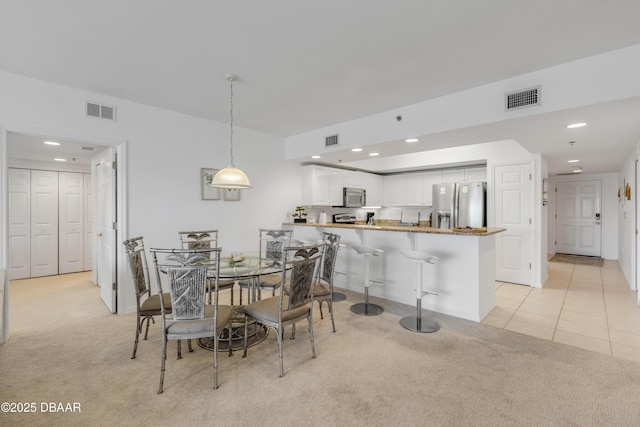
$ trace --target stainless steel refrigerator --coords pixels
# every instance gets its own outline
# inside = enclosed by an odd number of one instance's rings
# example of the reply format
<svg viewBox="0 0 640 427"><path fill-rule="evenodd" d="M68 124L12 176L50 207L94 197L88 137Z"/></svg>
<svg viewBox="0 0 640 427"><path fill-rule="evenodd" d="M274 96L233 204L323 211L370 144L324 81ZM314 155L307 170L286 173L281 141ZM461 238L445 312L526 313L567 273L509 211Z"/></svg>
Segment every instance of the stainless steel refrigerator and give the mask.
<svg viewBox="0 0 640 427"><path fill-rule="evenodd" d="M465 182L433 184L432 217L433 227L440 228L477 228L486 227L486 182L480 181L475 181L471 182Z"/></svg>

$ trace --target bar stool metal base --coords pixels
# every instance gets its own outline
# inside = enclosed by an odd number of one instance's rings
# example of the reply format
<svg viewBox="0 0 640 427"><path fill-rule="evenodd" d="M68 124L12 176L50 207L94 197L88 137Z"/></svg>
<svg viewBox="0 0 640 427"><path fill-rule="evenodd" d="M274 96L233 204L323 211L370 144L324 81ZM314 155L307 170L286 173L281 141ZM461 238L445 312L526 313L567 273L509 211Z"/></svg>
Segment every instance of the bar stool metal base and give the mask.
<svg viewBox="0 0 640 427"><path fill-rule="evenodd" d="M399 321L400 325L409 330L414 332L427 333L432 333L437 331L440 329L440 325L434 321L430 319L426 318L423 319L413 316L403 318Z"/></svg>
<svg viewBox="0 0 640 427"><path fill-rule="evenodd" d="M377 315L381 314L384 310L381 306L375 304L367 303L358 303L351 306L351 311L356 314L361 315L370 316Z"/></svg>
<svg viewBox="0 0 640 427"><path fill-rule="evenodd" d="M333 294L332 301L334 302L338 302L346 300L346 298L347 298L345 294L337 292L334 292Z"/></svg>

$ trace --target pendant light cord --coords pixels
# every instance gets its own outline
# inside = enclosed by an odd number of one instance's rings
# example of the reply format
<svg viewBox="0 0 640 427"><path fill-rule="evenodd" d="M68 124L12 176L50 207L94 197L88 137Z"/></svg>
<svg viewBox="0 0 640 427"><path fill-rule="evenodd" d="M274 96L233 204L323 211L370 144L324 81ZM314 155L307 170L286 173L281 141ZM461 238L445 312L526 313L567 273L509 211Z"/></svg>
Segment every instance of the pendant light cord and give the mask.
<svg viewBox="0 0 640 427"><path fill-rule="evenodd" d="M231 166L234 166L233 151L233 78L229 78L230 84L230 162Z"/></svg>

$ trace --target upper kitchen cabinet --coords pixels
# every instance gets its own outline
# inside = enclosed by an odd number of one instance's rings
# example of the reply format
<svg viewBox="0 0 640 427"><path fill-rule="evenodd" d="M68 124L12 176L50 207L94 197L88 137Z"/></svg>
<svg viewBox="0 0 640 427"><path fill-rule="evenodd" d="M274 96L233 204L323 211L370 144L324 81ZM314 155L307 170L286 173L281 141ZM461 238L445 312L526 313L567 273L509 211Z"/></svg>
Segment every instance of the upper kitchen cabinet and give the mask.
<svg viewBox="0 0 640 427"><path fill-rule="evenodd" d="M486 166L475 167L465 168L465 181L487 181L487 170Z"/></svg>
<svg viewBox="0 0 640 427"><path fill-rule="evenodd" d="M424 191L424 204L428 206L432 206L433 190L433 184L440 184L443 182L442 173L441 169L436 171L427 171L423 173Z"/></svg>
<svg viewBox="0 0 640 427"><path fill-rule="evenodd" d="M411 206L418 206L425 205L425 196L424 177L424 173L420 172L410 173L405 174L406 194L406 205Z"/></svg>
<svg viewBox="0 0 640 427"><path fill-rule="evenodd" d="M345 170L344 173L344 179L343 186L350 188L362 188L366 189L367 183L367 173L359 171L355 171Z"/></svg>
<svg viewBox="0 0 640 427"><path fill-rule="evenodd" d="M384 176L370 173L365 173L366 181L366 185L363 187L367 190L366 197L366 204L369 206L384 206Z"/></svg>
<svg viewBox="0 0 640 427"><path fill-rule="evenodd" d="M486 181L486 177L487 175L486 170L487 170L486 166L473 166L473 167L454 169L446 169L442 171L442 182L453 182L476 181Z"/></svg>
<svg viewBox="0 0 640 427"><path fill-rule="evenodd" d="M384 198L386 206L406 206L407 202L407 193L406 178L405 174L399 174L395 175L388 175L384 177Z"/></svg>
<svg viewBox="0 0 640 427"><path fill-rule="evenodd" d="M344 183L344 171L327 167L314 165L310 165L301 167L301 205L306 206L337 206L342 205L342 190Z"/></svg>

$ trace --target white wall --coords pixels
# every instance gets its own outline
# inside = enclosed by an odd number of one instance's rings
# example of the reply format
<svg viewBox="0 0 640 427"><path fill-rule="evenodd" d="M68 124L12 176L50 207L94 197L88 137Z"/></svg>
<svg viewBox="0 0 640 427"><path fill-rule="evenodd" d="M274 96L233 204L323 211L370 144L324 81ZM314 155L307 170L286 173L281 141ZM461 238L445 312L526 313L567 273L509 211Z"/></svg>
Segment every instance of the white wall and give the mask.
<svg viewBox="0 0 640 427"><path fill-rule="evenodd" d="M123 234L127 236L144 235L146 247L174 247L178 245L177 231L183 229L219 228L220 242L224 250L257 249L257 236L259 227L279 227L286 217L286 211L294 209L300 198L299 162L284 160L284 142L282 138L238 127L234 127L234 158L236 165L248 174L254 188L243 192L239 202L201 200L199 179L200 167L221 168L229 163L229 129L227 124L180 114L123 100L6 73L0 71L0 127L3 135L0 153L0 165L6 165L6 131L27 131L31 133L62 138L71 138L103 145L127 144L127 170L122 172L128 177L127 198L128 211L126 221L128 228ZM118 310L122 314L136 309L127 265L120 265L119 280L121 288ZM84 102L90 100L117 107L117 123L84 117ZM2 182L4 196L0 201L2 213L6 219L6 182ZM7 267L6 243L3 248L1 269ZM2 229L0 241L7 242L6 229ZM6 173L0 179L6 180Z"/></svg>
<svg viewBox="0 0 640 427"><path fill-rule="evenodd" d="M602 213L602 257L606 259L614 260L618 259L618 230L619 224L617 203L618 173L612 173L610 174L582 174L579 176L567 175L569 176L553 176L549 178L550 198L549 205L547 210L549 227L548 228L548 254L555 254L555 237L556 229L555 225L556 203L556 199L555 186L557 182L562 181L599 180L602 182L602 199L601 203Z"/></svg>
<svg viewBox="0 0 640 427"><path fill-rule="evenodd" d="M638 152L635 148L629 155L627 160L620 171L618 178L617 186L622 194L619 201L616 196L617 208L617 216L619 224L618 235L618 250L619 252L618 261L627 281L632 289L637 289L636 276L637 259L636 248L636 230L637 202L636 198L637 192L637 179L635 175L635 164L638 157ZM625 183L629 183L631 190L631 200L627 200L624 196L624 191Z"/></svg>

